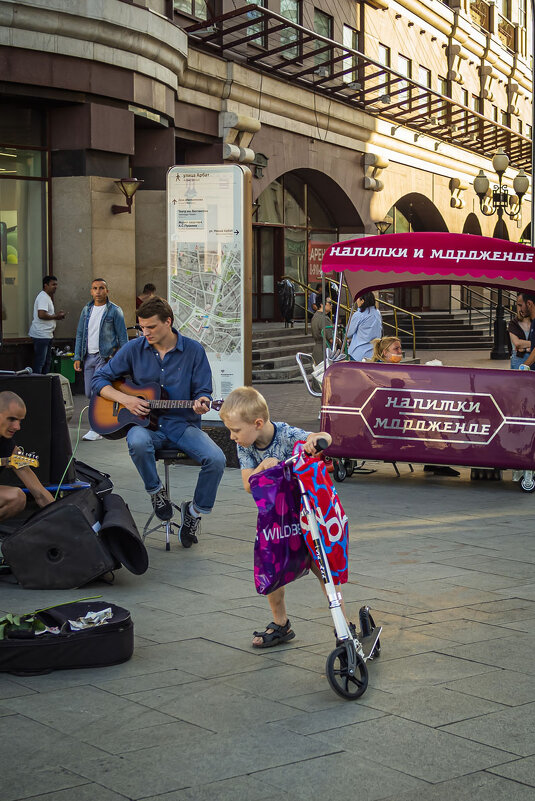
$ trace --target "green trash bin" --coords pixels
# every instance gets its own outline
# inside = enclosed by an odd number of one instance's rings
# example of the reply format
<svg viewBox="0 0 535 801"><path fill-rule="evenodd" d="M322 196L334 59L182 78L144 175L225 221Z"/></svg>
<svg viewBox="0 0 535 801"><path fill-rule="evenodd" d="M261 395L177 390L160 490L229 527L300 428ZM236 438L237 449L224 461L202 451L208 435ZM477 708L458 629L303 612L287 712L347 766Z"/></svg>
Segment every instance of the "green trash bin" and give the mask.
<svg viewBox="0 0 535 801"><path fill-rule="evenodd" d="M51 364L51 372L58 373L66 377L71 384L74 384L76 376L73 360L72 361L73 353L53 357Z"/></svg>
<svg viewBox="0 0 535 801"><path fill-rule="evenodd" d="M60 372L68 379L71 384L74 384L76 376L73 359L73 353L69 353L61 357L61 368Z"/></svg>

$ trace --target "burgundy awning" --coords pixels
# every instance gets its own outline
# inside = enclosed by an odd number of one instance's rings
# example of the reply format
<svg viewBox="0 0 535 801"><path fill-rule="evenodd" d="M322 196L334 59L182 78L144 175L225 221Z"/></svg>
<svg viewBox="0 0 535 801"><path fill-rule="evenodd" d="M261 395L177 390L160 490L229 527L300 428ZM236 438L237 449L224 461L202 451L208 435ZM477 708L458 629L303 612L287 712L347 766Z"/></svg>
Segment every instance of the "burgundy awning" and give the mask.
<svg viewBox="0 0 535 801"><path fill-rule="evenodd" d="M436 283L478 285L535 291L535 247L499 239L465 234L426 232L420 233L414 232L360 238L331 245L323 257L322 266L323 273L344 272L347 284L353 297L367 290L407 285Z"/></svg>

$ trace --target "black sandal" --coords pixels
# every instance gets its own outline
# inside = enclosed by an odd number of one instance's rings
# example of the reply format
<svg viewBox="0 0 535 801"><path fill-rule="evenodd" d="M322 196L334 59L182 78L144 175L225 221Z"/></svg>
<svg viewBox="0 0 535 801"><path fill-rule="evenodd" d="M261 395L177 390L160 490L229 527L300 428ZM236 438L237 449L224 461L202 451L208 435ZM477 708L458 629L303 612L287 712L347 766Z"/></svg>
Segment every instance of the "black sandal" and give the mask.
<svg viewBox="0 0 535 801"><path fill-rule="evenodd" d="M291 628L289 618L284 626L278 625L273 622L268 624L263 632L254 631L252 636L262 638L262 643L258 644L252 643L253 647L258 648L266 648L275 646L279 644L287 642L291 640L295 637L295 633ZM270 633L267 629L271 629Z"/></svg>

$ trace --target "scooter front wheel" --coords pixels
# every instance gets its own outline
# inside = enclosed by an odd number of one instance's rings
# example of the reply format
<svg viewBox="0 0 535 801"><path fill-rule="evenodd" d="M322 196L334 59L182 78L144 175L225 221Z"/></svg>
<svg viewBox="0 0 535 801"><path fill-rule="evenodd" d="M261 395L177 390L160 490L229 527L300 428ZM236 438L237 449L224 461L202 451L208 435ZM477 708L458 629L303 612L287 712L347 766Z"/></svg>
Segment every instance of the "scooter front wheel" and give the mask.
<svg viewBox="0 0 535 801"><path fill-rule="evenodd" d="M327 678L331 687L335 693L348 700L355 700L361 696L366 690L368 685L368 671L364 660L356 653L356 669L355 673L352 677L348 671L348 665L347 654L345 645L341 645L331 652L327 659L326 666L326 672Z"/></svg>

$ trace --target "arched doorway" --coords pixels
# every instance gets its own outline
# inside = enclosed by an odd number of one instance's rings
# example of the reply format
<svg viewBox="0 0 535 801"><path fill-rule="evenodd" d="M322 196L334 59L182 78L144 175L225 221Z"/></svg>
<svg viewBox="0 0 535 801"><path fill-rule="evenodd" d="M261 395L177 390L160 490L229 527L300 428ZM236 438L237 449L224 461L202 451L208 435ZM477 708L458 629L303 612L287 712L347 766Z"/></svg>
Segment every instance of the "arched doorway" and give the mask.
<svg viewBox="0 0 535 801"><path fill-rule="evenodd" d="M521 236L519 240L522 243L527 244L531 244L531 223L526 226L526 227L523 231Z"/></svg>
<svg viewBox="0 0 535 801"><path fill-rule="evenodd" d="M493 233L493 238L497 238L509 241L510 238L507 227L503 219L499 219L495 226Z"/></svg>
<svg viewBox="0 0 535 801"><path fill-rule="evenodd" d="M469 213L466 219L464 224L462 233L477 235L482 236L482 231L480 222L476 214L472 213Z"/></svg>
<svg viewBox="0 0 535 801"><path fill-rule="evenodd" d="M299 283L312 285L321 280L320 266L323 254L330 244L351 236L357 235L363 231L362 221L347 195L330 177L311 169L301 169L286 173L271 183L257 199L253 213L253 266L252 311L253 321L275 321L281 319L277 301L277 284L285 274ZM304 318L304 293L297 291L295 319Z"/></svg>
<svg viewBox="0 0 535 801"><path fill-rule="evenodd" d="M398 200L388 213L393 221L391 228L387 233L398 233L416 231L428 231L447 232L448 228L439 210L426 196L418 193L409 193ZM381 292L381 297L404 309L412 311L429 311L433 306L434 296L439 296L442 290L425 285L418 286L397 287L394 291L390 291L390 299L385 292Z"/></svg>

